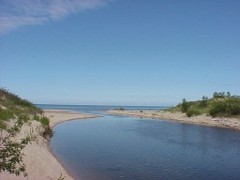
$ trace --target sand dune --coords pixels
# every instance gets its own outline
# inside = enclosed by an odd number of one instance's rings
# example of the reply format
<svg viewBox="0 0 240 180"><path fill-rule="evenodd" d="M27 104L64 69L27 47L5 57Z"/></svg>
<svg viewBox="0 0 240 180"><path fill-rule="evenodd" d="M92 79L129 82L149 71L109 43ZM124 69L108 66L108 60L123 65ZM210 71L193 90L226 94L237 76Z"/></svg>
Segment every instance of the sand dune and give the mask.
<svg viewBox="0 0 240 180"><path fill-rule="evenodd" d="M0 180L17 180L28 179L33 180L31 179L38 180L56 180L62 175L67 180L71 180L73 179L70 175L52 154L48 145L48 142L41 137L38 136L37 141L27 145L24 150L24 162L26 165L28 177L18 176L6 173L0 173ZM93 115L83 114L69 111L51 110L45 110L44 115L50 119L50 126L52 127L61 122L70 120L79 119L84 119L97 117ZM38 122L34 122L30 125L25 125L22 129L19 138L29 132L31 128L37 133L40 124Z"/></svg>

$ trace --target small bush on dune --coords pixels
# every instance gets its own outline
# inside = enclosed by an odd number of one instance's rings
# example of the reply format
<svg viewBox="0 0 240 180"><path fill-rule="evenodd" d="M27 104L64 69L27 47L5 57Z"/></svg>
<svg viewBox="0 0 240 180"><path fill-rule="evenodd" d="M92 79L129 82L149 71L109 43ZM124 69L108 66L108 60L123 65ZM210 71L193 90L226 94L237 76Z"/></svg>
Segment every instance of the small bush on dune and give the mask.
<svg viewBox="0 0 240 180"><path fill-rule="evenodd" d="M44 126L49 126L49 119L47 117L43 117L41 118L40 119L40 123Z"/></svg>
<svg viewBox="0 0 240 180"><path fill-rule="evenodd" d="M33 118L33 120L40 121L40 117L36 115L34 115Z"/></svg>
<svg viewBox="0 0 240 180"><path fill-rule="evenodd" d="M0 120L4 120L4 121L8 120L12 118L14 118L14 116L12 112L8 110L5 110L0 108Z"/></svg>
<svg viewBox="0 0 240 180"><path fill-rule="evenodd" d="M188 117L196 116L201 114L199 110L195 109L191 109L187 111L186 114Z"/></svg>
<svg viewBox="0 0 240 180"><path fill-rule="evenodd" d="M233 116L240 115L240 99L230 99L228 100L223 102L219 101L221 102L215 102L211 108L209 112L209 113L212 117L223 116Z"/></svg>
<svg viewBox="0 0 240 180"><path fill-rule="evenodd" d="M187 102L185 98L183 100L182 99L181 110L184 114L185 113L187 112L189 107L189 103Z"/></svg>
<svg viewBox="0 0 240 180"><path fill-rule="evenodd" d="M225 115L226 111L226 105L222 103L215 103L211 109L210 108L209 114L213 117L219 116L223 116L224 113Z"/></svg>
<svg viewBox="0 0 240 180"><path fill-rule="evenodd" d="M11 174L16 174L14 175L19 176L21 173L25 176L27 176L25 165L23 161L23 157L24 155L22 151L28 143L29 143L34 140L34 137L30 134L23 138L19 141L13 141L12 138L17 137L19 132L20 132L22 127L24 124L23 120L19 119L17 119L17 121L9 128L4 131L8 134L5 136L0 136L0 173L3 172L7 172ZM0 132L3 132L2 128Z"/></svg>
<svg viewBox="0 0 240 180"><path fill-rule="evenodd" d="M39 117L34 120L38 120L41 124L42 125L44 130L43 129L42 136L46 139L50 139L53 135L54 134L51 128L50 129L49 120L47 117L41 117L39 118Z"/></svg>
<svg viewBox="0 0 240 180"><path fill-rule="evenodd" d="M199 104L200 107L203 108L208 106L208 98L205 96L203 96L202 99Z"/></svg>
<svg viewBox="0 0 240 180"><path fill-rule="evenodd" d="M29 121L30 121L30 119L29 115L25 114L20 114L19 117L19 119L23 120L24 123L25 121L25 123Z"/></svg>
<svg viewBox="0 0 240 180"><path fill-rule="evenodd" d="M45 139L49 139L52 138L54 133L53 133L52 129L48 126L47 125L44 129L43 134L42 134Z"/></svg>
<svg viewBox="0 0 240 180"><path fill-rule="evenodd" d="M230 106L229 107L232 115L240 115L240 105L232 105Z"/></svg>

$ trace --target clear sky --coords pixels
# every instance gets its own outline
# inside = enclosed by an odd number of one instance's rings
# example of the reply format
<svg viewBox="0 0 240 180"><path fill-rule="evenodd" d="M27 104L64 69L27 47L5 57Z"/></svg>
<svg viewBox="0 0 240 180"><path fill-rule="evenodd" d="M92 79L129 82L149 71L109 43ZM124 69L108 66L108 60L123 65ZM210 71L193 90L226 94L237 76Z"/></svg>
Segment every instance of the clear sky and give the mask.
<svg viewBox="0 0 240 180"><path fill-rule="evenodd" d="M74 104L142 105L175 105L184 97L188 100L198 99L205 95L210 97L213 92L229 91L233 94L240 94L240 0L234 0L102 0L54 0L50 1L40 0L0 0L0 86L6 87L17 94L35 103Z"/></svg>

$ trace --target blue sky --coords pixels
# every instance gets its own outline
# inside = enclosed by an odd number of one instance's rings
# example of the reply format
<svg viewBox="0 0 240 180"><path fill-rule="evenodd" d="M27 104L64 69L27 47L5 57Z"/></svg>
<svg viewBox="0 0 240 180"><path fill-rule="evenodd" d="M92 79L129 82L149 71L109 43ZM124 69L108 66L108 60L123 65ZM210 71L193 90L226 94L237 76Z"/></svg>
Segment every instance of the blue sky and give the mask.
<svg viewBox="0 0 240 180"><path fill-rule="evenodd" d="M122 105L175 105L184 97L188 100L200 99L203 95L211 96L213 92L228 91L240 95L240 0L234 0L108 0L56 0L52 1L36 0L29 1L25 0L14 1L0 0L0 86L6 87L17 94L36 103L73 104L99 104Z"/></svg>

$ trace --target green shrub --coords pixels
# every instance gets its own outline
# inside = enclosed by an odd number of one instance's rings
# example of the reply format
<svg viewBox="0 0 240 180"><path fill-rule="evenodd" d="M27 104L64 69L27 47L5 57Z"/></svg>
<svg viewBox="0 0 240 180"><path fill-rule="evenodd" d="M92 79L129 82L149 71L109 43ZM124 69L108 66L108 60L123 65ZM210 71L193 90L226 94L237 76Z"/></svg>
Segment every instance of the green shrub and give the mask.
<svg viewBox="0 0 240 180"><path fill-rule="evenodd" d="M42 134L45 139L49 139L54 136L52 135L54 134L52 130L49 126L46 126L44 129L43 134Z"/></svg>
<svg viewBox="0 0 240 180"><path fill-rule="evenodd" d="M44 126L49 126L49 119L46 117L41 117L39 122Z"/></svg>
<svg viewBox="0 0 240 180"><path fill-rule="evenodd" d="M32 118L35 120L41 123L41 124L43 128L42 136L46 139L49 139L53 136L53 132L51 128L50 129L49 120L47 117L43 116L44 117L40 117L36 115Z"/></svg>
<svg viewBox="0 0 240 180"><path fill-rule="evenodd" d="M229 99L229 100L221 102L222 101L218 102L215 102L209 112L209 113L212 117L223 116L231 116L240 115L240 100L238 99Z"/></svg>
<svg viewBox="0 0 240 180"><path fill-rule="evenodd" d="M0 120L4 120L4 121L8 120L12 118L14 118L14 117L13 113L9 110L5 110L0 108Z"/></svg>
<svg viewBox="0 0 240 180"><path fill-rule="evenodd" d="M185 97L182 101L181 107L181 111L184 113L186 113L187 112L189 108L189 104L186 100Z"/></svg>
<svg viewBox="0 0 240 180"><path fill-rule="evenodd" d="M203 108L208 106L207 100L208 101L207 97L204 96L200 102L199 105L199 107Z"/></svg>
<svg viewBox="0 0 240 180"><path fill-rule="evenodd" d="M26 167L23 161L23 157L24 155L22 151L28 143L29 143L35 139L31 135L31 134L28 135L20 140L13 141L13 138L17 137L19 134L24 123L22 120L18 119L11 127L7 129L6 134L7 132L6 136L0 136L0 143L1 141L0 150L0 173L5 172L7 172L11 174L16 174L14 175L18 176L23 173L23 176L27 176Z"/></svg>
<svg viewBox="0 0 240 180"><path fill-rule="evenodd" d="M199 110L193 109L191 109L187 111L186 114L188 117L196 116L201 114Z"/></svg>
<svg viewBox="0 0 240 180"><path fill-rule="evenodd" d="M19 117L19 119L23 120L23 122L28 122L30 119L29 115L25 114L20 114Z"/></svg>
<svg viewBox="0 0 240 180"><path fill-rule="evenodd" d="M34 115L33 118L33 120L40 121L40 117L36 115Z"/></svg>
<svg viewBox="0 0 240 180"><path fill-rule="evenodd" d="M240 115L240 105L233 105L235 104L229 106L229 107L231 115Z"/></svg>
<svg viewBox="0 0 240 180"><path fill-rule="evenodd" d="M216 103L216 105L215 103L211 109L210 109L209 113L212 117L221 116L226 113L226 105L222 103Z"/></svg>
<svg viewBox="0 0 240 180"><path fill-rule="evenodd" d="M180 103L175 107L169 109L166 111L173 112L180 112L186 113L186 115L190 117L194 115L207 114L211 115L213 117L219 116L226 117L240 117L240 96L236 95L231 95L230 91L226 93L224 92L218 92L220 93L215 92L213 96L213 98L208 99L208 97L207 96L203 96L201 100L187 102L185 98L182 101L182 103Z"/></svg>

